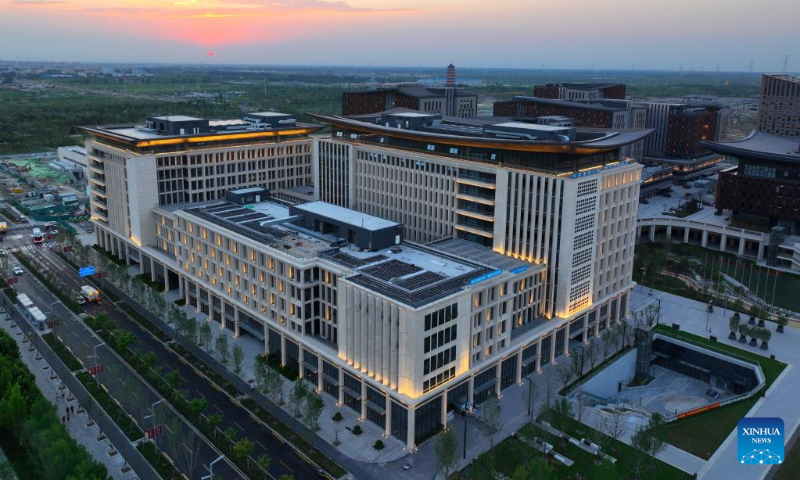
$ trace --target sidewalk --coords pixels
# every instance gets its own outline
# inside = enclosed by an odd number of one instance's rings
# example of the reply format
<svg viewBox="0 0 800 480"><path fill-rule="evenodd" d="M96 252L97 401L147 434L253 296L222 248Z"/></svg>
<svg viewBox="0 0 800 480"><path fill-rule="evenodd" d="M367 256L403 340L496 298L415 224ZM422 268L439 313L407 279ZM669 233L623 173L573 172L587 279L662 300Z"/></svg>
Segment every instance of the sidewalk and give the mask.
<svg viewBox="0 0 800 480"><path fill-rule="evenodd" d="M89 419L88 412L79 413L80 407L69 391L65 388L60 390L61 380L52 374L49 365L42 359L36 360L37 352L29 343L23 343L23 335L19 328L12 326L12 320L0 320L0 325L17 341L21 354L21 358L35 377L36 383L45 398L56 406L58 415L65 415L66 407L74 407L75 413L66 425L71 437L84 446L92 457L105 465L110 476L116 480L133 480L137 478L136 474L129 467L125 472L121 471L125 465L125 460L118 454L109 440L104 437L98 439L102 432L97 425L87 426Z"/></svg>
<svg viewBox="0 0 800 480"><path fill-rule="evenodd" d="M800 394L800 351L800 331L791 327L786 328L783 334L774 332L774 324L768 324L773 333L767 351L728 339L728 320L733 313L729 310L725 316L722 309L716 306L713 313L706 313L706 304L663 292L654 291L652 296L641 293L637 290L631 297L631 310L640 309L661 299L661 322L667 324L678 323L682 330L705 337L714 334L719 342L763 356L774 354L778 360L789 364L782 374L771 386L765 397L759 400L746 416L751 417L775 417L782 418L785 424L785 438L790 438L800 423L800 411L797 407L797 399ZM738 463L736 433L734 429L717 451L706 463L699 473L699 478L710 480L762 480L771 466L743 466Z"/></svg>

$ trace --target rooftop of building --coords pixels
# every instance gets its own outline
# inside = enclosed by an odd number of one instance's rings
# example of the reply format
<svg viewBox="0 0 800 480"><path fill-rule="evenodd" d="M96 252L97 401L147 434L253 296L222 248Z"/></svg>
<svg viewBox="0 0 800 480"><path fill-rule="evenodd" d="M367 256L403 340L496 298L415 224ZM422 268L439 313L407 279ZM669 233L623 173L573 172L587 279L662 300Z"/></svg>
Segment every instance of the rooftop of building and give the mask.
<svg viewBox="0 0 800 480"><path fill-rule="evenodd" d="M306 135L323 128L318 125L299 122L289 114L274 112L254 112L243 114L241 118L227 119L205 119L183 115L152 116L148 118L146 124L128 124L85 126L79 128L90 134L103 139L133 147L148 147L166 145L193 144L202 144L223 141L249 141L262 138Z"/></svg>
<svg viewBox="0 0 800 480"><path fill-rule="evenodd" d="M621 86L624 86L624 84L612 83L590 82L561 82L560 86L571 89L576 90L597 90L604 89Z"/></svg>
<svg viewBox="0 0 800 480"><path fill-rule="evenodd" d="M434 86L428 86L420 84L399 84L399 85L388 87L380 87L373 89L358 90L346 91L345 94L350 93L365 93L387 91L396 91L408 96L419 99L428 98L439 98L445 96L445 86L438 87ZM464 91L461 87L456 87L456 96L472 96L477 95Z"/></svg>
<svg viewBox="0 0 800 480"><path fill-rule="evenodd" d="M320 214L327 217L334 218L346 224L363 228L367 230L377 230L398 225L398 223L354 210L321 201L316 201L294 206L297 210Z"/></svg>
<svg viewBox="0 0 800 480"><path fill-rule="evenodd" d="M762 75L785 81L796 83L800 83L800 76L791 75L784 73L766 73Z"/></svg>
<svg viewBox="0 0 800 480"><path fill-rule="evenodd" d="M271 201L240 205L226 201L215 201L197 205L172 206L169 210L185 213L255 241L265 246L304 260L318 257L354 271L347 280L416 309L458 292L469 286L507 271L517 275L531 268L544 269L543 265L538 265L494 252L487 248L461 239L451 239L437 242L427 247L409 243L402 243L393 247L370 251L360 249L342 239L303 228L291 223L295 218L284 205ZM362 219L377 228L396 223L322 202L312 202L299 206L304 210L325 215L333 215L359 226Z"/></svg>
<svg viewBox="0 0 800 480"><path fill-rule="evenodd" d="M701 142L702 146L716 153L743 158L752 158L785 162L800 162L800 139L784 137L754 130L751 134L741 140L730 142L715 142L705 141Z"/></svg>
<svg viewBox="0 0 800 480"><path fill-rule="evenodd" d="M334 128L379 137L388 137L425 142L440 142L448 145L536 152L585 153L601 150L607 151L641 140L654 130L635 130L554 126L537 124L535 120L513 120L506 117L491 117L457 118L416 112L414 117L407 117L403 110L394 109L388 111L354 117L347 117L311 114L313 118Z"/></svg>
<svg viewBox="0 0 800 480"><path fill-rule="evenodd" d="M531 96L516 96L510 101L530 102L576 109L607 112L613 112L626 111L629 107L628 102L621 100L615 100L611 99L607 100L585 101L581 101L564 99L554 99Z"/></svg>

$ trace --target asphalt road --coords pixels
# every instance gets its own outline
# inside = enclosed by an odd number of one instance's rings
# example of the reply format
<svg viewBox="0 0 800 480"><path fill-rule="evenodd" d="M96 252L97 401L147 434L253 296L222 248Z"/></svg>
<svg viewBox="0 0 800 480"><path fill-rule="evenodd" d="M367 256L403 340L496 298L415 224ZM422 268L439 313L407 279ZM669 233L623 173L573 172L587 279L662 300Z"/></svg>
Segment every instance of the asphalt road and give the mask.
<svg viewBox="0 0 800 480"><path fill-rule="evenodd" d="M174 370L178 371L182 381L179 389L189 390L191 398L204 398L209 406L205 414L219 413L224 417L220 427L223 431L232 427L237 431L238 437L250 439L254 444L253 459L265 453L273 459L268 472L275 477L285 474L291 475L298 480L321 478L314 467L297 454L295 449L278 438L259 420L244 408L232 401L231 397L202 375L154 336L116 307L107 297L103 296L99 304L85 304L86 312L93 315L103 312L116 321L119 327L133 333L136 338L131 348L138 349L143 352L155 352L157 357L156 365L161 365L164 373ZM76 292L83 285L76 272L59 257L48 249L37 250L39 258L61 274L61 278ZM83 342L83 350L90 346ZM220 474L215 470L215 476Z"/></svg>
<svg viewBox="0 0 800 480"><path fill-rule="evenodd" d="M57 317L60 321L55 330L64 342L87 367L97 363L103 364L104 370L97 377L135 420L144 431L152 425L152 421L145 418L149 413L149 406L162 398L145 386L138 377L103 346L101 340L81 322L76 321L72 313L49 291L42 287L30 273L26 272L18 277L18 282L14 286L17 292L27 294L33 303L41 309L49 319ZM179 437L169 446L165 444L171 440L167 438L159 438L159 445L169 452L179 469L186 473L193 479L199 479L208 474L208 465L220 456L215 449L196 435L168 408L158 408L158 421L168 422L173 429L179 430ZM216 476L227 479L243 478L229 463L220 461L214 467ZM44 259L46 254L54 255L45 247L38 246L25 252ZM72 277L69 267L50 263L66 280ZM7 238L4 247L13 248L12 239ZM12 265L16 262L10 258L9 264ZM185 446L182 450L179 447L182 442Z"/></svg>

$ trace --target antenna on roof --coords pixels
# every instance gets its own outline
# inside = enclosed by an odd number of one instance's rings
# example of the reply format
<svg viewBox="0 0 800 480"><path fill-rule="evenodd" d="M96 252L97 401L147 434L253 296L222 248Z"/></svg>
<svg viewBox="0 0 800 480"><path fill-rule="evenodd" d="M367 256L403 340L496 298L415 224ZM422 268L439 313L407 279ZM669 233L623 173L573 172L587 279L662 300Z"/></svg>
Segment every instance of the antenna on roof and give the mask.
<svg viewBox="0 0 800 480"><path fill-rule="evenodd" d="M783 74L788 73L788 65L789 55L787 54L788 55L784 55L783 68Z"/></svg>

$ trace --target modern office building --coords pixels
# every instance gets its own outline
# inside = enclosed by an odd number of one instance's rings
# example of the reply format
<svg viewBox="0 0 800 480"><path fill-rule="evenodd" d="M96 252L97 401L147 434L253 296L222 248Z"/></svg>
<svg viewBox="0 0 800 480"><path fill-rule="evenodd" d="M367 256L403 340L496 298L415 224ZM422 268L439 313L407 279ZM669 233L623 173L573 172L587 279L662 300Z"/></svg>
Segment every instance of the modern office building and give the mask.
<svg viewBox="0 0 800 480"><path fill-rule="evenodd" d="M456 86L455 68L452 64L447 67L446 84L440 87L429 87L419 84L403 84L396 87L357 91L348 91L343 93L343 115L347 116L372 114L383 111L396 108L405 108L428 113L459 117L472 117L477 115L477 107L478 99L476 94L469 93Z"/></svg>
<svg viewBox="0 0 800 480"><path fill-rule="evenodd" d="M705 148L701 142L724 140L727 135L727 128L730 109L726 106L710 103L694 102L689 104L645 103L639 105L647 109L646 120L647 128L653 129L654 133L645 140L643 161L650 165L672 166L676 180L685 180L708 173L709 169L722 163L723 157Z"/></svg>
<svg viewBox="0 0 800 480"><path fill-rule="evenodd" d="M584 100L596 100L611 99L624 100L626 97L626 85L622 84L592 83L548 83L547 85L534 86L534 96L539 98L560 99L579 101Z"/></svg>
<svg viewBox="0 0 800 480"><path fill-rule="evenodd" d="M512 100L494 102L493 115L503 117L509 117L517 119L543 119L536 122L542 123L553 117L564 117L573 119L574 125L580 127L593 127L618 130L627 129L641 130L646 128L646 109L626 100L597 100L556 99L524 96L516 96ZM638 142L623 148L622 155L640 161L644 152L644 142Z"/></svg>
<svg viewBox="0 0 800 480"><path fill-rule="evenodd" d="M717 184L716 209L732 210L732 223L737 223L764 231L776 226L782 226L788 235L800 235L800 139L785 137L755 131L743 140L732 142L707 142L703 145L712 151L738 159L738 168L720 174Z"/></svg>
<svg viewBox="0 0 800 480"><path fill-rule="evenodd" d="M762 78L759 101L757 129L764 132L789 137L800 137L800 77L792 76L785 74L764 74Z"/></svg>
<svg viewBox="0 0 800 480"><path fill-rule="evenodd" d="M643 139L648 132L586 129L520 122L505 118L460 119L403 110L356 118L314 116L332 128L331 138L313 140L315 194L321 201L301 203L274 193L290 187L277 183L282 170L298 167L268 160L308 154L309 134L319 128L274 115L249 115L241 120L222 122L180 117L153 117L144 128L132 126L87 127L93 198L92 207L100 247L138 267L169 290L178 289L187 303L237 335L250 335L264 342L264 350L336 401L405 443L411 449L447 424L448 411L470 402L480 403L557 359L573 345L582 345L628 311L641 166L620 155L620 148ZM179 176L177 198L160 185ZM230 163L237 178L227 180Z"/></svg>
<svg viewBox="0 0 800 480"><path fill-rule="evenodd" d="M210 120L178 115L149 118L146 125L123 125L82 127L91 137L85 144L89 166L90 201L99 244L104 245L114 244L113 251L125 255L130 246L152 245L155 240L152 212L155 207L224 198L226 190L256 186L268 188L274 197L292 200L298 195L294 191L312 183L312 146L309 134L320 129L320 126L297 123L291 116L272 112L245 114L242 119Z"/></svg>

